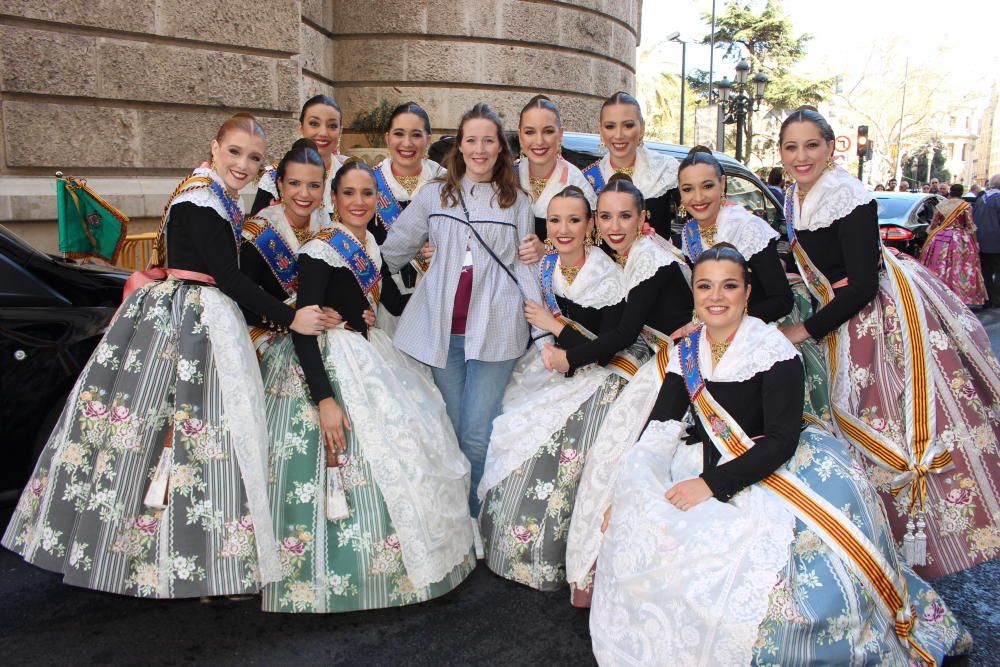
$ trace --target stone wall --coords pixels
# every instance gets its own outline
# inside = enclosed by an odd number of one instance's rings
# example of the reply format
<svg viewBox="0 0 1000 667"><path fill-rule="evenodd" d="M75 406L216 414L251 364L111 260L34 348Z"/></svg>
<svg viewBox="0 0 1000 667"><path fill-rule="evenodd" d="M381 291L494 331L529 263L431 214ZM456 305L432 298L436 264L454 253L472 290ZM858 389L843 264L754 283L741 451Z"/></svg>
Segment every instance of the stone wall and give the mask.
<svg viewBox="0 0 1000 667"><path fill-rule="evenodd" d="M396 102L413 100L428 108L436 133L454 130L460 115L476 101L489 100L512 125L522 104L539 91L547 94L560 104L568 130L595 131L600 100L617 89L632 90L642 0L416 0L270 0L252 5L236 0L71 0L0 0L0 221L43 250L55 251L53 173L58 170L88 179L92 186L133 219L130 232L153 230L167 196L179 179L207 155L208 143L220 122L236 111L252 111L269 131L270 158L295 138L299 104L319 91L336 96L348 121L383 98ZM344 146L358 145L358 136L348 136Z"/></svg>

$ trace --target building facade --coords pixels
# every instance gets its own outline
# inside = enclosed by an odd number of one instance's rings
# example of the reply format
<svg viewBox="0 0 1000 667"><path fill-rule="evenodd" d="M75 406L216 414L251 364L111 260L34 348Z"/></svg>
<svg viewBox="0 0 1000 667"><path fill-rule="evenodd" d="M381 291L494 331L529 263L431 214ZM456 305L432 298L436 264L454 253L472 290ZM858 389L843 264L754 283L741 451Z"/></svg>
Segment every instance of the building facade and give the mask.
<svg viewBox="0 0 1000 667"><path fill-rule="evenodd" d="M207 156L209 142L221 121L236 111L249 111L258 117L269 132L269 159L275 159L296 137L300 103L315 93L332 94L343 107L346 125L384 98L393 104L413 100L429 111L436 135L453 131L462 113L478 101L489 101L513 128L520 108L534 93L546 93L560 106L567 130L596 131L600 102L615 90L634 90L636 49L640 34L641 0L275 0L250 4L233 0L50 0L1 0L0 7L0 221L41 250L56 251L54 173L58 170L83 178L133 220L129 231L151 231L177 181ZM346 134L344 152L363 142L360 135Z"/></svg>

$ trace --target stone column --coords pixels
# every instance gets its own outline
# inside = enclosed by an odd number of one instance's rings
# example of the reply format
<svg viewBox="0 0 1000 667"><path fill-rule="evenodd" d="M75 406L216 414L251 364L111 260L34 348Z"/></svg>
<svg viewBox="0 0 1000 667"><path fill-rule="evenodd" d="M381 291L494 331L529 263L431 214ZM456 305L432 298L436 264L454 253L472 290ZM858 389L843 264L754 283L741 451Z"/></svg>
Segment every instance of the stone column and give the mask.
<svg viewBox="0 0 1000 667"><path fill-rule="evenodd" d="M568 129L595 132L600 102L615 90L633 91L641 0L276 0L254 3L238 0L2 0L0 12L0 221L43 251L56 252L54 174L58 170L81 178L131 218L130 233L154 230L168 196L180 179L207 156L209 143L220 123L235 111L251 111L269 133L268 160L276 160L297 135L297 114L303 100L316 93L333 94L344 110L346 124L384 97L392 102L415 101L427 108L437 133L453 130L462 113L480 99L492 103L513 129L519 109L534 93L546 93L560 105Z"/></svg>
<svg viewBox="0 0 1000 667"><path fill-rule="evenodd" d="M427 108L436 132L454 131L463 112L479 101L487 101L505 117L507 127L514 128L520 108L536 93L548 94L560 107L568 130L595 132L601 101L616 90L634 91L635 58L642 0L584 0L573 2L550 0L430 0L402 5L395 0L332 2L330 35L335 39L333 65L328 80L352 120L351 110L370 108L382 97L394 102L414 101Z"/></svg>

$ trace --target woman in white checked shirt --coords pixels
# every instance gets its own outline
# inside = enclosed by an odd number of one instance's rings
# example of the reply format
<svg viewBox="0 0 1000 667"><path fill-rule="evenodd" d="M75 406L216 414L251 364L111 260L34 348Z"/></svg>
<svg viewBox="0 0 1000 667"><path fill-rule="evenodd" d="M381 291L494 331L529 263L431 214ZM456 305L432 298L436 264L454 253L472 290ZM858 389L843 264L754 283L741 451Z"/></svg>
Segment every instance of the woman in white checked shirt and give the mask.
<svg viewBox="0 0 1000 667"><path fill-rule="evenodd" d="M444 162L448 174L420 190L392 228L381 250L385 261L394 271L411 260L427 240L436 248L432 263L399 321L394 343L400 350L431 366L435 381L444 398L463 453L469 458L472 468L470 507L474 518L480 511L475 491L481 477L494 419L499 412L503 393L515 363L532 339L541 346L547 333L529 326L523 314L524 300L542 301L534 267L518 262L518 245L534 228L529 197L519 188L510 149L503 135L502 122L487 104L479 103L463 116L454 146Z"/></svg>

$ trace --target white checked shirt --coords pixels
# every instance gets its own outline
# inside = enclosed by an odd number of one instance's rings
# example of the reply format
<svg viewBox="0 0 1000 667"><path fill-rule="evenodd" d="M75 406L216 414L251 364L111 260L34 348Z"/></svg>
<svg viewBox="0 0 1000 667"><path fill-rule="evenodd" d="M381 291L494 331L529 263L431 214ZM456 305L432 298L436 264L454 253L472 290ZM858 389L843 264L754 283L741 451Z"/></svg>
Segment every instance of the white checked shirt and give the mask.
<svg viewBox="0 0 1000 667"><path fill-rule="evenodd" d="M517 250L522 238L533 231L533 215L528 197L521 191L511 208L503 209L496 203L494 186L490 183L476 183L466 176L462 179L461 188L473 227L518 281L517 285L484 247L465 223L466 217L460 204L453 207L442 207L440 193L443 183L433 181L420 190L392 227L381 249L382 257L394 272L408 263L427 240L437 248L428 270L418 285L399 321L394 341L397 348L424 363L439 368L446 366L455 296L467 249L472 255L473 282L465 333L466 360L503 361L520 357L529 343L529 327L523 313L524 299L542 303L536 265L524 265L517 260ZM550 340L544 331L531 328L530 335L539 346Z"/></svg>

